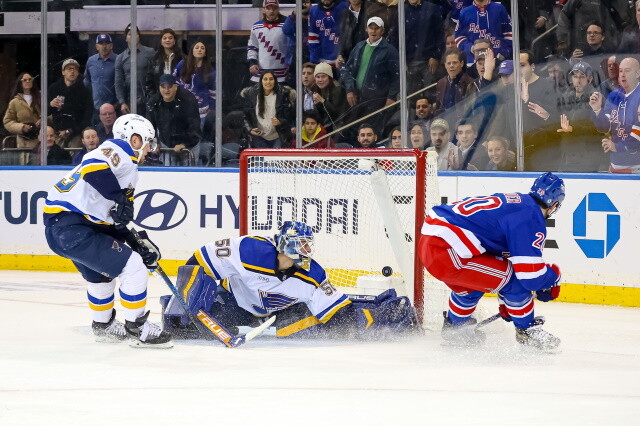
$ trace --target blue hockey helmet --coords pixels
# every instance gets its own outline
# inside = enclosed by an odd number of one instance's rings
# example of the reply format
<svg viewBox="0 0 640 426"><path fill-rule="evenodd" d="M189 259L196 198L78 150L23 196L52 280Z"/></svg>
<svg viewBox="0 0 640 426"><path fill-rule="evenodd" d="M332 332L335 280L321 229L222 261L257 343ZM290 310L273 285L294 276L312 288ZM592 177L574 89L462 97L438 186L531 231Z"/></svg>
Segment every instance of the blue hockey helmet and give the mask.
<svg viewBox="0 0 640 426"><path fill-rule="evenodd" d="M554 203L558 203L557 210L565 199L565 188L563 179L560 178L550 172L546 172L538 177L533 184L529 193L533 197L541 202L547 208L551 207Z"/></svg>
<svg viewBox="0 0 640 426"><path fill-rule="evenodd" d="M311 228L302 222L292 221L285 221L280 228L279 233L275 235L275 239L277 251L290 257L298 264L304 262L307 258L311 258L313 251L313 242L314 236Z"/></svg>

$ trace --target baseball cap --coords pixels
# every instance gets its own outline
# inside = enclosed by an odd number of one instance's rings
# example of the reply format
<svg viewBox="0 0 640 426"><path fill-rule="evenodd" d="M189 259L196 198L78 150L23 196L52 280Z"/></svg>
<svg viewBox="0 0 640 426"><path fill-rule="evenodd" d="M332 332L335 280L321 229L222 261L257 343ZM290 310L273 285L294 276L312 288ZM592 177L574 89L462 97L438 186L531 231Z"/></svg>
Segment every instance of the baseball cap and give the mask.
<svg viewBox="0 0 640 426"><path fill-rule="evenodd" d="M263 3L263 7L272 6L278 6L279 8L279 4L278 0L264 0Z"/></svg>
<svg viewBox="0 0 640 426"><path fill-rule="evenodd" d="M167 84L172 85L176 84L176 80L174 76L170 74L164 74L160 76L159 81L159 86Z"/></svg>
<svg viewBox="0 0 640 426"><path fill-rule="evenodd" d="M112 42L110 35L106 34L99 34L96 38L96 44L111 44Z"/></svg>
<svg viewBox="0 0 640 426"><path fill-rule="evenodd" d="M583 61L580 61L573 65L572 70L571 68L570 74L572 74L577 71L579 71L583 73L588 77L592 76L592 70L591 66L587 63Z"/></svg>
<svg viewBox="0 0 640 426"><path fill-rule="evenodd" d="M444 119L440 118L436 118L438 119L434 119L431 123L430 129L437 127L443 128L446 132L449 132L449 127L448 122Z"/></svg>
<svg viewBox="0 0 640 426"><path fill-rule="evenodd" d="M64 72L64 69L68 66L75 66L79 68L80 68L79 64L76 60L72 58L65 59L62 65L62 69Z"/></svg>
<svg viewBox="0 0 640 426"><path fill-rule="evenodd" d="M370 18L369 19L367 22L367 28L371 23L375 24L380 27L384 27L384 23L382 19L379 17L375 16Z"/></svg>
<svg viewBox="0 0 640 426"><path fill-rule="evenodd" d="M500 63L498 73L500 75L509 75L513 74L513 61L511 60L505 60Z"/></svg>
<svg viewBox="0 0 640 426"><path fill-rule="evenodd" d="M333 78L333 73L331 67L328 63L320 63L315 67L314 72L314 77L319 73L323 73Z"/></svg>

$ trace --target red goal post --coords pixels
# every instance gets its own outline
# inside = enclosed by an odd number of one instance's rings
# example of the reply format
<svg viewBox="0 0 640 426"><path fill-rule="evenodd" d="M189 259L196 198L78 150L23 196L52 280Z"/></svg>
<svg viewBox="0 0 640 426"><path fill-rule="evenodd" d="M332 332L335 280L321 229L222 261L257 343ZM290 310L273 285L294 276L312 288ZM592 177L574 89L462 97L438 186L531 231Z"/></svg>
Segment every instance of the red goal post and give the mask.
<svg viewBox="0 0 640 426"><path fill-rule="evenodd" d="M437 153L411 149L342 149L338 150L266 149L247 149L240 155L240 195L239 222L241 235L273 236L284 220L304 221L313 228L315 237L314 258L326 269L333 284L350 293L377 294L387 288L395 288L399 294L406 294L411 298L421 319L424 313L425 289L425 276L417 254L417 244L425 214L431 206L440 203L437 179Z"/></svg>

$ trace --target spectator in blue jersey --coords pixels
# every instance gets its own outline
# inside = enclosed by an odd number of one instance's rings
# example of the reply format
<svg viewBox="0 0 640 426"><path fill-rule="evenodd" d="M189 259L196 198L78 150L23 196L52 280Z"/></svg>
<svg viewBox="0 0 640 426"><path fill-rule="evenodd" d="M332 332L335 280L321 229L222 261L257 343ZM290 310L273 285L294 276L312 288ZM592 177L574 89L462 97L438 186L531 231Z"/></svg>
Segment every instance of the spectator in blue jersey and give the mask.
<svg viewBox="0 0 640 426"><path fill-rule="evenodd" d="M150 62L145 85L145 91L148 98L157 93L159 85L159 79L162 74L172 74L183 56L182 52L177 43L177 37L175 31L170 28L165 28L160 33L160 44Z"/></svg>
<svg viewBox="0 0 640 426"><path fill-rule="evenodd" d="M74 154L72 160L72 165L77 165L81 163L83 156L87 153L92 151L97 148L100 143L96 129L92 127L88 127L82 130L82 140L83 148Z"/></svg>
<svg viewBox="0 0 640 426"><path fill-rule="evenodd" d="M341 81L347 94L347 102L352 108L351 113L354 119L363 116L394 103L399 93L399 63L398 52L389 42L382 38L384 23L380 17L373 17L368 20L367 25L368 39L357 44L341 73ZM383 114L378 114L369 120L378 129L383 129Z"/></svg>
<svg viewBox="0 0 640 426"><path fill-rule="evenodd" d="M116 94L121 114L129 114L131 111L130 89L131 85L131 25L129 24L125 29L124 33L128 47L116 57L115 72L115 84ZM142 45L140 41L140 30L136 27L137 42L136 53L137 86L136 96L137 114L145 115L145 103L147 99L144 90L146 80L151 60L155 53L154 49L150 47Z"/></svg>
<svg viewBox="0 0 640 426"><path fill-rule="evenodd" d="M640 135L637 124L640 105L640 64L636 58L625 58L620 62L619 75L620 88L612 92L603 104L603 95L599 92L592 93L589 104L593 111L592 117L598 130L609 133L611 136L602 140L602 145L605 153L609 153L610 161L610 173L640 173Z"/></svg>
<svg viewBox="0 0 640 426"><path fill-rule="evenodd" d="M95 47L98 53L88 58L84 75L84 85L92 91L92 95L94 108L94 119L97 119L99 108L105 103L115 104L117 101L115 90L115 64L117 55L113 51L112 37L108 34L99 34L96 38L96 42Z"/></svg>
<svg viewBox="0 0 640 426"><path fill-rule="evenodd" d="M100 143L104 142L104 140L113 138L113 126L115 121L117 117L115 108L112 104L106 103L100 107L99 114L99 122L96 129Z"/></svg>
<svg viewBox="0 0 640 426"><path fill-rule="evenodd" d="M287 82L291 87L295 87L295 78L291 78L296 75L295 69L296 65L296 15L294 10L286 19L282 28L283 33L286 37L287 41L286 62L289 70L287 76ZM311 4L311 0L303 0L301 6L302 28L302 33L303 37L302 42L302 64L309 62L310 54L309 55L308 38L309 14Z"/></svg>
<svg viewBox="0 0 640 426"><path fill-rule="evenodd" d="M326 62L335 67L339 51L340 24L339 19L341 12L348 7L348 3L341 0L319 0L318 4L312 6L309 13L309 41L310 61L314 63Z"/></svg>
<svg viewBox="0 0 640 426"><path fill-rule="evenodd" d="M255 22L251 29L247 47L247 58L252 82L259 82L262 70L272 70L279 82L284 82L286 78L288 70L288 66L286 61L287 49L287 38L283 32L283 28L286 17L280 13L279 3L278 0L264 0L262 20Z"/></svg>
<svg viewBox="0 0 640 426"><path fill-rule="evenodd" d="M340 27L339 50L339 54L336 63L338 69L342 68L349 58L350 54L353 49L359 42L367 39L368 35L366 29L366 10L367 6L371 2L364 0L349 0L349 6L341 11L339 18Z"/></svg>
<svg viewBox="0 0 640 426"><path fill-rule="evenodd" d="M457 47L463 51L466 55L467 61L467 65L471 65L474 61L473 53L471 51L474 41L479 38L489 39L497 59L501 61L511 57L512 55L512 26L511 19L507 11L503 5L499 3L495 3L490 0L475 0L471 6L466 7L461 11L455 33Z"/></svg>
<svg viewBox="0 0 640 426"><path fill-rule="evenodd" d="M498 294L500 313L505 320L512 321L516 329L517 343L543 351L555 351L561 343L560 339L542 329L544 317L534 317L534 297L544 302L556 299L560 292L560 270L557 265L545 263L542 257L546 236L546 222L560 207L566 195L563 180L548 172L537 178L528 193L499 193L486 196L469 197L451 204L436 206L430 210L423 225L418 250L422 264L435 278L443 282L452 290L442 330L444 342L454 345L479 345L486 339L484 333L474 327L476 320L472 316L479 301L485 293Z"/></svg>
<svg viewBox="0 0 640 426"><path fill-rule="evenodd" d="M405 12L405 34L407 77L407 90L409 94L426 87L437 81L437 74L441 57L444 51L444 32L442 23L440 7L425 0L407 0L404 6ZM399 27L395 25L389 34L389 40L395 48L399 50Z"/></svg>

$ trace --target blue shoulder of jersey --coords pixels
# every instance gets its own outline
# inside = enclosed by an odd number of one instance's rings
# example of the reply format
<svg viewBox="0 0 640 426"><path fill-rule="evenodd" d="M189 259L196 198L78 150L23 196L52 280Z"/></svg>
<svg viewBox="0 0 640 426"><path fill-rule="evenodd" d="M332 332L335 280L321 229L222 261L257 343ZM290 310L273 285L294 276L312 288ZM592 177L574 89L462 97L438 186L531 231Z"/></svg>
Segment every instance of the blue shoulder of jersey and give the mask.
<svg viewBox="0 0 640 426"><path fill-rule="evenodd" d="M133 163L136 164L138 163L138 158L134 151L133 150L130 144L120 139L109 139L105 140L108 141L116 145L122 149L126 154L128 154Z"/></svg>
<svg viewBox="0 0 640 426"><path fill-rule="evenodd" d="M252 236L246 236L240 243L239 249L241 262L244 268L250 271L263 274L275 276L277 267L277 252L275 247L270 240L262 237Z"/></svg>
<svg viewBox="0 0 640 426"><path fill-rule="evenodd" d="M311 260L310 265L308 270L306 270L298 267L298 271L293 276L316 287L320 287L321 285L327 278L326 272L323 267L314 260Z"/></svg>

